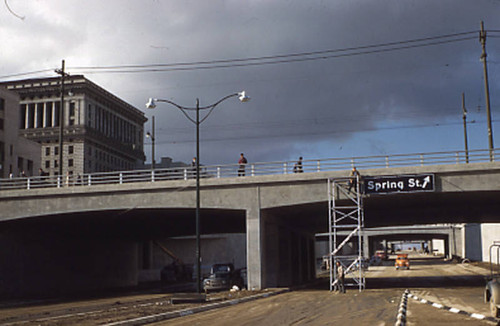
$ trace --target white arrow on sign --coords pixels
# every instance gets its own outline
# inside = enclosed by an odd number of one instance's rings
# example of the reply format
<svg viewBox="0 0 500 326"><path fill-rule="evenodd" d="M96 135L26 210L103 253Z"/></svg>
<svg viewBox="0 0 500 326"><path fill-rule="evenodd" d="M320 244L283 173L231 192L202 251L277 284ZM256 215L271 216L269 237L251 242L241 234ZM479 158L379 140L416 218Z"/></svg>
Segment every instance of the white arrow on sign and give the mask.
<svg viewBox="0 0 500 326"><path fill-rule="evenodd" d="M431 179L430 181L430 176L428 176L424 178L424 182L422 186L422 188L426 188L426 186L429 182L430 184Z"/></svg>

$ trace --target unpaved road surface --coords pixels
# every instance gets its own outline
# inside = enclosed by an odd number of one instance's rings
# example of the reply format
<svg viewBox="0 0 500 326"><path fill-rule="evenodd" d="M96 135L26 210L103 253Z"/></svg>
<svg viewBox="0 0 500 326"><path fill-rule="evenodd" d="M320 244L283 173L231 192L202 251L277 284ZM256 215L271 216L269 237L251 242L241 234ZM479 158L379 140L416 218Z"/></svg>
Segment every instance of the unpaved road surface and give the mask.
<svg viewBox="0 0 500 326"><path fill-rule="evenodd" d="M488 305L483 302L484 277L488 274L488 270L473 264L459 264L447 262L439 258L415 255L411 259L411 270L396 271L391 261L385 262L383 266L370 267L366 273L367 289L361 292L356 289L349 289L345 295L329 291L328 279L324 278L309 287L265 298L198 313L187 313L182 317L161 321L153 325L368 325L395 325L402 294L407 289L419 297L472 313L489 315ZM157 291L139 293L54 302L6 303L0 304L0 325L104 325L108 323L187 309L196 309L204 304L171 304L171 298L179 295L164 293ZM494 325L495 323L478 320L462 314L455 314L408 298L407 325ZM255 294L247 290L235 293L223 292L210 294L209 299L219 302L240 298Z"/></svg>
<svg viewBox="0 0 500 326"><path fill-rule="evenodd" d="M394 325L396 318L398 306L401 296L401 291L395 289L366 291L362 293L355 291L349 291L345 294L333 294L323 289L316 290L300 290L231 307L193 315L155 324L156 325L173 325L177 326L198 325L219 325L223 326L244 325Z"/></svg>

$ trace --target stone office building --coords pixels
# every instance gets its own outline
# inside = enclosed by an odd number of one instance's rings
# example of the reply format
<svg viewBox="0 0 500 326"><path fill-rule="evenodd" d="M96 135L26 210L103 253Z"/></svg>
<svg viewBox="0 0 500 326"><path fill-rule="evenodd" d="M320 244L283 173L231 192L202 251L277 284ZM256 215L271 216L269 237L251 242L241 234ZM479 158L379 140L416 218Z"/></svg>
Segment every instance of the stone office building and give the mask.
<svg viewBox="0 0 500 326"><path fill-rule="evenodd" d="M82 175L86 173L125 170L131 170L142 166L145 159L143 147L144 124L147 120L143 112L110 93L81 75L74 75L65 77L65 92L63 117L64 121L63 164L62 169L64 175ZM11 81L0 83L0 87L4 87L19 94L20 100L20 113L19 126L21 135L41 144L41 166L43 170L51 175L57 175L59 170L59 137L60 123L59 119L60 101L60 77Z"/></svg>
<svg viewBox="0 0 500 326"><path fill-rule="evenodd" d="M14 92L9 91L0 87L0 178L16 177L23 176L31 176L38 173L40 165L40 144L30 141L19 135L19 131L18 124L11 121L19 121L19 96Z"/></svg>

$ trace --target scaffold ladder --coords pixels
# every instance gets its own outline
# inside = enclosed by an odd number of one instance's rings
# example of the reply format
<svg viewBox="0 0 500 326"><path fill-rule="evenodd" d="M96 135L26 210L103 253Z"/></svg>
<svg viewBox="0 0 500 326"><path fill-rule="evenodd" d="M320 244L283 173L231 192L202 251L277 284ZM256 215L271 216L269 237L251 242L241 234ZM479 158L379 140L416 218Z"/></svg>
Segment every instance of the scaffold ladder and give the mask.
<svg viewBox="0 0 500 326"><path fill-rule="evenodd" d="M330 291L336 290L337 284L337 270L336 266L338 261L343 266L345 273L352 282L346 282L344 286L358 287L361 292L365 287L365 279L363 269L364 264L363 255L362 233L364 225L363 197L361 191L360 178L358 174L357 176L345 178L328 178L329 215L329 257ZM356 240L357 237L357 243L353 246L354 252L350 255L344 255L342 250L348 243ZM347 233L347 236L340 241L338 240Z"/></svg>

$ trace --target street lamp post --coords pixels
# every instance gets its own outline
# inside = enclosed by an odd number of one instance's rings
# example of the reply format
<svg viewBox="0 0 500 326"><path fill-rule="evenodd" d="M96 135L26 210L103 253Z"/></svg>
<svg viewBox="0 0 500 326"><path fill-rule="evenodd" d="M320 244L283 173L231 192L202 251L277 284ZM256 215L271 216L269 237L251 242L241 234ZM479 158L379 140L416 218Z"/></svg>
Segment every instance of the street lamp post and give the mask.
<svg viewBox="0 0 500 326"><path fill-rule="evenodd" d="M154 172L155 166L155 118L156 117L152 116L152 133L149 132L149 131L146 133L146 137L151 139L152 145L152 159L151 168Z"/></svg>
<svg viewBox="0 0 500 326"><path fill-rule="evenodd" d="M187 118L190 121L196 125L196 213L195 217L196 231L196 280L197 292L201 294L201 285L200 281L201 272L200 227L200 168L199 164L200 160L199 145L200 141L199 132L199 127L201 123L205 121L215 108L219 104L228 99L236 96L242 102L246 102L251 99L246 95L244 90L241 92L232 94L224 97L213 104L204 107L200 107L199 103L199 99L196 99L196 108L181 106L169 100L161 99L156 99L150 98L146 106L148 108L153 110L156 106L156 102L164 102L174 106L180 110ZM209 110L207 114L200 121L200 110ZM191 118L188 114L189 111L196 111L196 119Z"/></svg>

